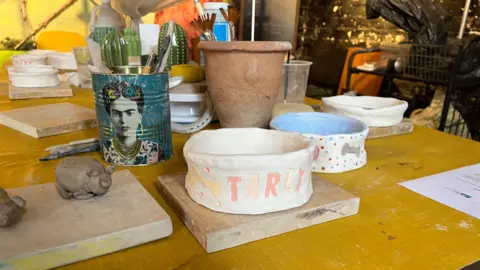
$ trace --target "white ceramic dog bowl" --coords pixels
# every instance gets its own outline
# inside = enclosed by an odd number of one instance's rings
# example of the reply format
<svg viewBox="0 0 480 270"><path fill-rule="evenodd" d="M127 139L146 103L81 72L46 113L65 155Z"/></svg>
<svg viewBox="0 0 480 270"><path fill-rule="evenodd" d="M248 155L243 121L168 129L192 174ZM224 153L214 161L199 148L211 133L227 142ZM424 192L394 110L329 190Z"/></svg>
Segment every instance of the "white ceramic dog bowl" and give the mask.
<svg viewBox="0 0 480 270"><path fill-rule="evenodd" d="M392 98L366 96L352 96L341 95L321 99L324 106L324 112L347 116L355 118L365 123L369 126L376 127L390 126L398 124L403 120L403 116L408 107L408 102Z"/></svg>
<svg viewBox="0 0 480 270"><path fill-rule="evenodd" d="M46 56L42 55L41 55L21 54L23 55L15 55L11 57L12 62L14 66L18 67L23 66L30 66L45 65L46 63Z"/></svg>
<svg viewBox="0 0 480 270"><path fill-rule="evenodd" d="M365 141L368 134L368 126L364 123L355 119L331 114L321 113L294 113L286 114L276 117L271 121L270 126L273 129L302 134L313 142L315 146L313 157L313 171L324 173L339 173L352 170L357 169L365 165L367 161L367 155L365 149Z"/></svg>
<svg viewBox="0 0 480 270"><path fill-rule="evenodd" d="M32 87L53 87L59 85L60 83L57 70L50 66L41 65L43 66L30 66L10 67L6 70L8 70L9 79L12 85L15 87L27 88Z"/></svg>
<svg viewBox="0 0 480 270"><path fill-rule="evenodd" d="M297 134L278 131L253 128L236 128L234 129L225 129L201 131L188 140L184 148L184 155L188 165L188 172L185 185L189 195L196 202L215 211L238 214L260 214L289 209L303 205L308 201L313 191L311 180L312 156L314 146L307 139Z"/></svg>

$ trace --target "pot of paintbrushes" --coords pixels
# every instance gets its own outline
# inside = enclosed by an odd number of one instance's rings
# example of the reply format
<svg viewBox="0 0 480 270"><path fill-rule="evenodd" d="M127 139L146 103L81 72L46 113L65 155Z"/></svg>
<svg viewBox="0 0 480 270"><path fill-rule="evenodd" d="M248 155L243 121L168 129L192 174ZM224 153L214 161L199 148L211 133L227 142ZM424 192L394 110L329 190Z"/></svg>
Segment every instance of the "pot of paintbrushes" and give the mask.
<svg viewBox="0 0 480 270"><path fill-rule="evenodd" d="M114 47L113 52L102 50L103 71L108 66L108 72L92 72L95 106L99 131L100 150L105 161L111 164L119 166L137 166L148 165L167 160L173 155L172 146L168 72L164 72L166 64L166 56L170 47L170 36L166 36L163 48L156 57L153 49L145 66L126 66L118 65L119 61L113 66L110 61L115 57L123 57L121 43Z"/></svg>

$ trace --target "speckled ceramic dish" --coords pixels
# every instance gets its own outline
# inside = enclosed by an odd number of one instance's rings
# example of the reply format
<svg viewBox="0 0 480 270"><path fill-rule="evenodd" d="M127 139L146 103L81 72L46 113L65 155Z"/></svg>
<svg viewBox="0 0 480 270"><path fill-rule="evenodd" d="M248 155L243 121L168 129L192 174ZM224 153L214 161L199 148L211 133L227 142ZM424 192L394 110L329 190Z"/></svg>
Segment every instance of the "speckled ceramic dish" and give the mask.
<svg viewBox="0 0 480 270"><path fill-rule="evenodd" d="M312 112L314 113L291 113L282 115L275 118L271 121L270 126L273 129L301 134L309 139L315 144L315 148L313 156L313 171L324 173L339 173L360 168L366 164L367 160L367 155L365 149L365 143L368 133L368 126L364 123L356 119L330 114Z"/></svg>

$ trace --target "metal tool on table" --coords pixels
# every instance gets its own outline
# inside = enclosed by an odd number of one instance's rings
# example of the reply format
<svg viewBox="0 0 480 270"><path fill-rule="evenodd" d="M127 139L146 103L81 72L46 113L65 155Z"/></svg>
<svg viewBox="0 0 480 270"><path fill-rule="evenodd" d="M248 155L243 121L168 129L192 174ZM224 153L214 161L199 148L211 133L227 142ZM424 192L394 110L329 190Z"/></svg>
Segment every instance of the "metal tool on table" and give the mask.
<svg viewBox="0 0 480 270"><path fill-rule="evenodd" d="M98 137L89 139L71 142L67 144L58 145L47 148L44 150L50 152L50 155L40 158L40 161L46 161L58 159L64 157L80 154L82 153L95 152L100 150L100 145Z"/></svg>
<svg viewBox="0 0 480 270"><path fill-rule="evenodd" d="M163 43L162 49L159 54L158 57L158 61L153 71L153 73L160 73L164 71L169 52L171 45L171 36L169 35L167 35L164 40Z"/></svg>

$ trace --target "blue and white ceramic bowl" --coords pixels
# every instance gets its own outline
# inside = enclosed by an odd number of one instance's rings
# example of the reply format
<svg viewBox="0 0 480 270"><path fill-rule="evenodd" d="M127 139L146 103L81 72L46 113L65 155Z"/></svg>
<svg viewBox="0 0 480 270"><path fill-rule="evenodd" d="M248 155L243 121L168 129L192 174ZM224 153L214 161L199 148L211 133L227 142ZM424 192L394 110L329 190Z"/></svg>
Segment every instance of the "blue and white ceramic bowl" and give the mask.
<svg viewBox="0 0 480 270"><path fill-rule="evenodd" d="M364 123L355 119L331 114L314 112L312 113L291 113L282 115L275 118L271 121L270 126L273 129L301 134L311 140L315 144L315 148L313 156L313 171L323 173L339 173L360 168L366 164L367 160L367 155L365 149L365 143L368 133L368 126Z"/></svg>

